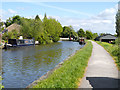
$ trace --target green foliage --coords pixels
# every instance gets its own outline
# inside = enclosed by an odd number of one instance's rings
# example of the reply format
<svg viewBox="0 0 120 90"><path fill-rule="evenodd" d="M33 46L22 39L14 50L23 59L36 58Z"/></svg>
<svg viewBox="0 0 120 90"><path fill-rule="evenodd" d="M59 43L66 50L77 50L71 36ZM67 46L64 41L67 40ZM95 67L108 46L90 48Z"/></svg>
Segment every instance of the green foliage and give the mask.
<svg viewBox="0 0 120 90"><path fill-rule="evenodd" d="M61 33L61 37L66 38L71 37L69 36L73 37L77 37L78 36L76 32L74 30L72 26L64 26L63 28L63 32Z"/></svg>
<svg viewBox="0 0 120 90"><path fill-rule="evenodd" d="M117 42L118 44L118 40L116 40L116 44L111 44L104 42L96 41L96 42L105 48L111 55L112 57L113 55L113 59L114 58L119 70L120 70L120 58L119 60L120 56L119 58L120 53L118 47L119 49Z"/></svg>
<svg viewBox="0 0 120 90"><path fill-rule="evenodd" d="M21 24L22 23L21 18L19 15L15 15L17 16L13 16L13 17L6 20L6 27L7 27L14 23Z"/></svg>
<svg viewBox="0 0 120 90"><path fill-rule="evenodd" d="M37 14L35 18L36 19L28 19L23 17L17 16L19 15L13 16L14 17L8 19L7 21L6 19L6 25L8 26L14 23L20 24L21 26L20 34L18 35L22 35L24 38L29 39L33 38L38 41L42 44L50 43L53 42L57 42L59 40L59 36L60 36L62 31L63 31L61 24L57 21L55 19L51 18L48 19L46 15L46 13L43 20L43 23L41 20ZM5 40L7 36L7 39L17 38L18 34L18 33L13 30L13 32L4 33L3 38Z"/></svg>
<svg viewBox="0 0 120 90"><path fill-rule="evenodd" d="M21 21L21 17L18 15L14 16L12 18L12 23L14 23L21 24L22 22Z"/></svg>
<svg viewBox="0 0 120 90"><path fill-rule="evenodd" d="M81 37L85 37L85 33L83 29L81 28L80 28L77 33L78 33L78 36Z"/></svg>
<svg viewBox="0 0 120 90"><path fill-rule="evenodd" d="M70 28L66 26L63 27L62 37L66 38L70 37Z"/></svg>
<svg viewBox="0 0 120 90"><path fill-rule="evenodd" d="M119 9L116 15L116 30L117 36L120 36L120 11Z"/></svg>
<svg viewBox="0 0 120 90"><path fill-rule="evenodd" d="M47 20L47 16L45 12L44 19L46 18Z"/></svg>
<svg viewBox="0 0 120 90"><path fill-rule="evenodd" d="M3 90L1 89L5 87L2 85L1 84L2 79L0 75L0 90Z"/></svg>
<svg viewBox="0 0 120 90"><path fill-rule="evenodd" d="M32 32L33 28L33 22L32 24L33 20L26 19L22 19L22 22L21 27L22 25L20 32L21 35L25 38L32 38L33 36Z"/></svg>
<svg viewBox="0 0 120 90"><path fill-rule="evenodd" d="M35 17L35 21L34 19L30 19L22 18L22 24L21 24L22 26L21 31L21 35L25 38L35 38L35 40L37 40L42 44L50 43L53 42L57 42L59 39L59 37L63 29L62 28L61 24L57 21L56 20L51 18L49 19L45 16L43 20L43 23L41 20L38 15Z"/></svg>
<svg viewBox="0 0 120 90"><path fill-rule="evenodd" d="M39 82L38 83L37 85L32 88L78 88L78 83L80 82L79 79L83 77L85 71L86 65L87 67L88 60L91 55L92 50L92 46L91 42L88 42L85 47L84 47L78 51L77 50L76 54L64 62L60 68L56 70L46 79Z"/></svg>
<svg viewBox="0 0 120 90"><path fill-rule="evenodd" d="M97 33L93 33L93 39L94 39L99 36L98 35Z"/></svg>
<svg viewBox="0 0 120 90"><path fill-rule="evenodd" d="M2 23L0 19L0 31L1 33L4 29L3 25L4 25L3 21Z"/></svg>
<svg viewBox="0 0 120 90"><path fill-rule="evenodd" d="M8 18L10 19L7 19L5 25L6 23L6 27L10 26L12 23L12 18Z"/></svg>
<svg viewBox="0 0 120 90"><path fill-rule="evenodd" d="M100 33L100 36L102 36L106 34L107 33Z"/></svg>
<svg viewBox="0 0 120 90"><path fill-rule="evenodd" d="M2 37L3 40L12 39L18 39L19 34L20 33L15 30L10 31L12 32L5 32Z"/></svg>
<svg viewBox="0 0 120 90"><path fill-rule="evenodd" d="M88 39L92 39L93 37L93 35L91 31L87 30L86 33L86 38Z"/></svg>
<svg viewBox="0 0 120 90"><path fill-rule="evenodd" d="M45 34L46 32L50 40L54 41L52 42L57 42L59 39L59 37L62 31L63 31L62 27L60 23L54 19L50 18L51 19L44 18L43 22Z"/></svg>
<svg viewBox="0 0 120 90"><path fill-rule="evenodd" d="M40 19L38 15L36 15L35 20L38 20L39 22Z"/></svg>

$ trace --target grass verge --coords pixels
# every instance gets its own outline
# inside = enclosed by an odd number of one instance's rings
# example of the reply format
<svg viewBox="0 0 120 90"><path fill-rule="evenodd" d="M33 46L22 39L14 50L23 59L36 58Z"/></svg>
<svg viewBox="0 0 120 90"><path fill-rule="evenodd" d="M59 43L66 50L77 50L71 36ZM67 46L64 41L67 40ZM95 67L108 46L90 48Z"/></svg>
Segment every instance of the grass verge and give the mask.
<svg viewBox="0 0 120 90"><path fill-rule="evenodd" d="M118 53L119 49L118 51L118 45L114 44L110 44L105 42L96 41L98 44L105 48L106 52L107 50L113 58L114 59L119 71L120 71L120 63L118 59Z"/></svg>
<svg viewBox="0 0 120 90"><path fill-rule="evenodd" d="M0 75L0 90L3 90L1 89L5 87L2 85L2 77Z"/></svg>
<svg viewBox="0 0 120 90"><path fill-rule="evenodd" d="M91 42L88 41L86 45L81 49L77 51L75 55L71 57L63 63L63 65L52 73L48 78L39 82L38 82L36 86L33 86L33 88L77 88L78 86L79 81L80 83L80 78L82 78L84 74L85 70L85 69L87 66L90 55L91 57L92 47L93 47Z"/></svg>

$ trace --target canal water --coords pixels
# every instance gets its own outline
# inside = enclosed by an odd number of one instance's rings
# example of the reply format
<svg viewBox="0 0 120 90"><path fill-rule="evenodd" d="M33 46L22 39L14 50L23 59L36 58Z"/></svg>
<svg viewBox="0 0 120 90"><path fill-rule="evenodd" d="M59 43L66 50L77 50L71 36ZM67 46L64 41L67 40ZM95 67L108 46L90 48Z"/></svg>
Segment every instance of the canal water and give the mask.
<svg viewBox="0 0 120 90"><path fill-rule="evenodd" d="M78 50L84 46L80 45L79 44L78 42L66 41L61 41L59 42L45 45L29 46L22 47L16 48L12 48L7 50L3 50L2 53L2 78L3 78L2 82L5 88L24 88L34 81L41 77L43 75L47 72L52 69L66 58L77 50Z"/></svg>

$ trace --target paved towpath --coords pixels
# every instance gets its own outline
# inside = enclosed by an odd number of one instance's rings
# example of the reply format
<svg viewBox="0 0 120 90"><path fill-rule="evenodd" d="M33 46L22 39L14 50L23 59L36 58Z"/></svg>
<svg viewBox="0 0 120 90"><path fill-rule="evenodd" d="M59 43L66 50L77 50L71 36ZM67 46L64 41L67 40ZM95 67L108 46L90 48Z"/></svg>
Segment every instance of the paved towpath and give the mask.
<svg viewBox="0 0 120 90"><path fill-rule="evenodd" d="M97 42L91 41L93 45L93 49L91 57L88 63L88 66L84 77L82 78L79 88L118 88L118 71L116 66L115 65L114 61L107 51L101 46L96 43Z"/></svg>

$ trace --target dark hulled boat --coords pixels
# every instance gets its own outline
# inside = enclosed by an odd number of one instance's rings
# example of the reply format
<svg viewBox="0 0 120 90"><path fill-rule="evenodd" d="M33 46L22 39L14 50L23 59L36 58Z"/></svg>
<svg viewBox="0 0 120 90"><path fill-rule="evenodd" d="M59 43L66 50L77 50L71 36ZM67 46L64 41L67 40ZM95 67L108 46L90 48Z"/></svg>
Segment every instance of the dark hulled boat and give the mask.
<svg viewBox="0 0 120 90"><path fill-rule="evenodd" d="M79 44L85 44L85 38L79 38Z"/></svg>
<svg viewBox="0 0 120 90"><path fill-rule="evenodd" d="M5 48L11 47L24 46L35 45L35 43L34 39L8 39L8 44L6 43L4 47Z"/></svg>

